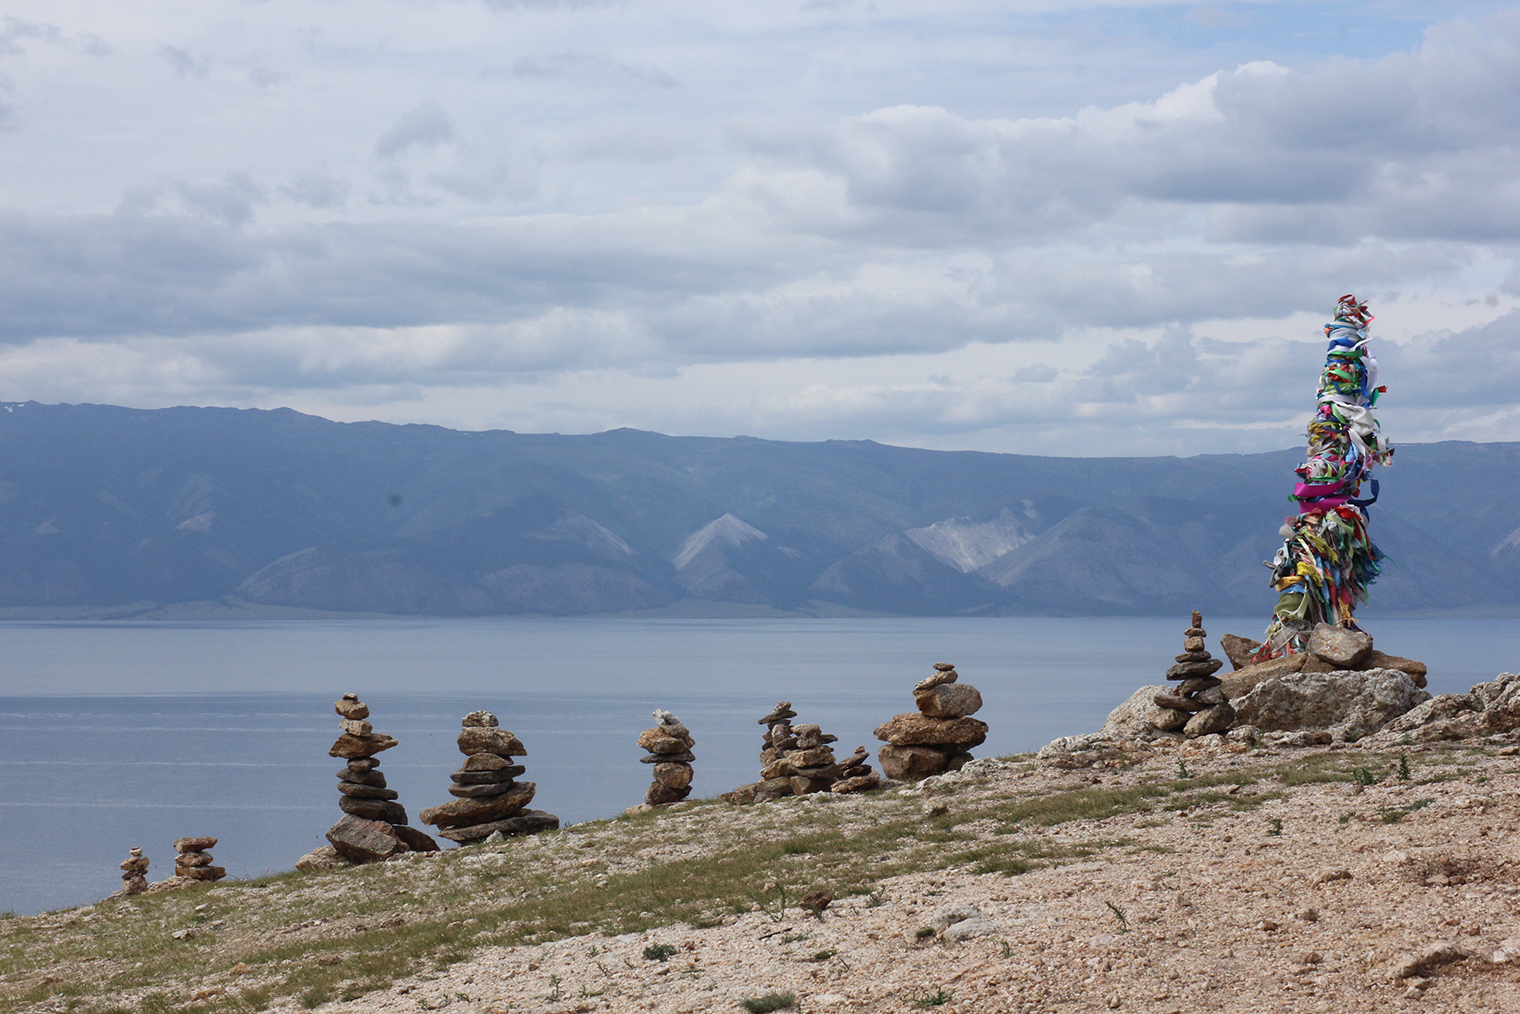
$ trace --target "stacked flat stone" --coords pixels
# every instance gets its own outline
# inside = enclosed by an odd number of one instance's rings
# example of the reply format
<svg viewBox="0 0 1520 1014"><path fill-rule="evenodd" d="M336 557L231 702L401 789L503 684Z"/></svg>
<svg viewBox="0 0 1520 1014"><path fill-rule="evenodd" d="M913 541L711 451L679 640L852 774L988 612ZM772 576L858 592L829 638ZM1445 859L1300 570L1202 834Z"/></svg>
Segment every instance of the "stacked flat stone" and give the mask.
<svg viewBox="0 0 1520 1014"><path fill-rule="evenodd" d="M511 758L527 755L527 749L513 733L500 727L497 716L487 711L474 711L463 717L457 745L465 760L461 768L452 773L449 791L456 799L421 812L421 822L438 827L438 835L464 845L557 829L560 824L558 817L543 811L527 809L536 792L536 783L514 781L526 769Z"/></svg>
<svg viewBox="0 0 1520 1014"><path fill-rule="evenodd" d="M177 854L175 861L175 876L203 882L213 882L226 876L225 868L213 865L213 857L207 850L215 846L219 840L212 836L179 838L173 843Z"/></svg>
<svg viewBox="0 0 1520 1014"><path fill-rule="evenodd" d="M340 735L328 752L331 757L347 760L346 766L338 771L339 805L346 815L325 834L338 856L351 862L375 862L409 851L438 851L438 845L427 834L407 826L408 818L396 791L388 788L376 755L397 745L399 741L388 735L374 732L368 707L353 693L345 693L335 704L335 710L340 717Z"/></svg>
<svg viewBox="0 0 1520 1014"><path fill-rule="evenodd" d="M958 683L958 674L951 663L935 663L933 674L915 685L913 693L919 711L898 715L875 730L875 737L888 743L878 751L883 773L890 778L912 781L959 769L972 758L969 750L985 741L988 724L970 717L982 707L982 698L974 686Z"/></svg>
<svg viewBox="0 0 1520 1014"><path fill-rule="evenodd" d="M825 733L815 724L792 725L790 720L798 716L788 701L780 701L770 713L757 721L766 727L760 755L761 780L722 794L718 798L731 803L746 804L826 791L842 793L867 791L879 786L879 779L866 762L870 756L862 745L855 754L841 762L835 758L831 744L838 742L838 737Z"/></svg>
<svg viewBox="0 0 1520 1014"><path fill-rule="evenodd" d="M134 846L129 849L129 859L121 863L123 886L118 893L122 895L136 895L145 893L148 887L146 875L151 860L143 854L141 847Z"/></svg>
<svg viewBox="0 0 1520 1014"><path fill-rule="evenodd" d="M1161 715L1153 724L1163 731L1181 731L1188 739L1230 730L1235 721L1236 714L1215 674L1223 665L1222 660L1213 658L1204 646L1205 631L1202 627L1202 617L1198 611L1193 611L1191 626L1184 631L1184 651L1175 657L1175 663L1165 672L1166 679L1180 682L1175 691L1164 691L1154 696L1154 703L1162 710Z"/></svg>
<svg viewBox="0 0 1520 1014"><path fill-rule="evenodd" d="M652 713L658 725L642 732L638 739L638 745L648 752L640 761L651 766L652 781L645 794L645 804L651 806L666 805L683 800L690 794L693 775L692 762L694 741L686 727L668 710L658 709Z"/></svg>

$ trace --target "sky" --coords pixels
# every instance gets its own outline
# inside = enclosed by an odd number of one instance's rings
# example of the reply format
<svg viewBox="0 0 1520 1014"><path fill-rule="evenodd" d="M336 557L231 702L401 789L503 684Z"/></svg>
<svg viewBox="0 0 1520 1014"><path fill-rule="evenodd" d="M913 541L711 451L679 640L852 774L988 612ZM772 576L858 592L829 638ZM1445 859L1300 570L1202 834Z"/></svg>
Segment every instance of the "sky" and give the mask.
<svg viewBox="0 0 1520 1014"><path fill-rule="evenodd" d="M803 440L862 439L925 447L1071 455L1251 452L1300 444L1322 360L1322 324L1343 292L1370 302L1390 440L1520 440L1520 6L1473 2L1082 3L1059 0L717 3L658 0L0 0L0 400L293 408L331 418L581 434L625 426L671 433Z"/></svg>

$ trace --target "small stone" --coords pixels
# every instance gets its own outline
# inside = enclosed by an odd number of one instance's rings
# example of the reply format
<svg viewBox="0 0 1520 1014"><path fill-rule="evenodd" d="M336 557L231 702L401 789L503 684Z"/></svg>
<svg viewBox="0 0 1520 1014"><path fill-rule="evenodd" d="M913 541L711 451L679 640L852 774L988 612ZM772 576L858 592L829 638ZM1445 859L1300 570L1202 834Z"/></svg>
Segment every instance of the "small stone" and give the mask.
<svg viewBox="0 0 1520 1014"><path fill-rule="evenodd" d="M808 723L794 726L792 730L797 740L797 749L808 750L823 746L822 733L821 728L815 724Z"/></svg>
<svg viewBox="0 0 1520 1014"><path fill-rule="evenodd" d="M1352 874L1348 869L1333 867L1327 867L1319 870L1311 877L1310 882L1314 887L1338 881L1352 879Z"/></svg>
<svg viewBox="0 0 1520 1014"><path fill-rule="evenodd" d="M1185 652L1203 652L1206 650L1204 637L1199 636L1185 637L1183 648Z"/></svg>
<svg viewBox="0 0 1520 1014"><path fill-rule="evenodd" d="M1175 688L1175 692L1184 696L1195 694L1201 691L1220 686L1222 682L1219 678L1211 676L1205 677L1195 677L1183 681Z"/></svg>
<svg viewBox="0 0 1520 1014"><path fill-rule="evenodd" d="M935 687L955 683L958 678L958 674L954 669L939 671L917 683L914 688L915 693Z"/></svg>
<svg viewBox="0 0 1520 1014"><path fill-rule="evenodd" d="M337 777L342 781L360 785L366 785L380 788L384 788L387 784L383 773L376 770L358 771L349 766L337 771Z"/></svg>
<svg viewBox="0 0 1520 1014"><path fill-rule="evenodd" d="M178 855L175 860L176 869L210 865L214 860L210 854L202 852L189 852Z"/></svg>
<svg viewBox="0 0 1520 1014"><path fill-rule="evenodd" d="M1219 638L1220 647L1232 664L1233 669L1238 670L1252 664L1251 660L1254 655L1261 645L1258 641L1232 634L1226 633Z"/></svg>
<svg viewBox="0 0 1520 1014"><path fill-rule="evenodd" d="M934 718L959 718L971 715L981 709L983 702L980 693L974 686L967 684L946 684L922 690L915 690L914 697L920 713Z"/></svg>
<svg viewBox="0 0 1520 1014"><path fill-rule="evenodd" d="M532 782L515 782L510 792L484 800L458 799L422 811L419 817L422 823L434 825L441 829L501 820L515 815L531 801L536 791L536 784Z"/></svg>
<svg viewBox="0 0 1520 1014"><path fill-rule="evenodd" d="M688 738L681 738L667 735L663 729L655 728L646 730L640 734L637 742L639 746L653 754L666 755L687 752L694 743Z"/></svg>
<svg viewBox="0 0 1520 1014"><path fill-rule="evenodd" d="M1463 959L1468 956L1466 951L1451 942L1438 940L1417 952L1403 955L1394 962L1394 976L1398 979L1407 979L1425 974L1437 968Z"/></svg>
<svg viewBox="0 0 1520 1014"><path fill-rule="evenodd" d="M996 936L1004 932L1003 926L984 918L974 918L958 922L946 928L942 934L942 939L948 943L956 943L978 937Z"/></svg>
<svg viewBox="0 0 1520 1014"><path fill-rule="evenodd" d="M674 788L655 781L650 784L646 791L645 802L650 805L663 805L684 800L689 794L690 788Z"/></svg>
<svg viewBox="0 0 1520 1014"><path fill-rule="evenodd" d="M1207 631L1198 626L1194 626L1184 630L1184 637L1207 637Z"/></svg>
<svg viewBox="0 0 1520 1014"><path fill-rule="evenodd" d="M466 785L497 784L510 781L514 778L525 773L525 767L521 765L513 765L494 770L475 770L461 769L451 773L451 779L455 784Z"/></svg>
<svg viewBox="0 0 1520 1014"><path fill-rule="evenodd" d="M1173 657L1174 661L1179 663L1206 662L1211 660L1212 656L1206 651L1197 651L1195 652L1184 652Z"/></svg>
<svg viewBox="0 0 1520 1014"><path fill-rule="evenodd" d="M874 730L875 737L897 746L949 746L959 748L957 752L984 743L988 729L987 723L970 717L947 719L936 719L917 713L899 714Z"/></svg>
<svg viewBox="0 0 1520 1014"><path fill-rule="evenodd" d="M339 792L349 797L365 799L396 800L399 794L395 790L369 785L339 781L338 786Z"/></svg>
<svg viewBox="0 0 1520 1014"><path fill-rule="evenodd" d="M178 839L173 843L173 847L177 853L201 852L215 847L218 841L216 837L203 836L199 837L183 837Z"/></svg>
<svg viewBox="0 0 1520 1014"><path fill-rule="evenodd" d="M509 759L490 753L476 753L468 756L462 766L463 771L494 771L513 766L513 762Z"/></svg>
<svg viewBox="0 0 1520 1014"><path fill-rule="evenodd" d="M826 793L831 791L833 778L812 778L800 775L794 775L790 780L793 794L801 796L817 793Z"/></svg>
<svg viewBox="0 0 1520 1014"><path fill-rule="evenodd" d="M837 794L848 794L864 792L874 790L880 786L880 778L872 772L864 774L845 777L833 783L830 788L831 792Z"/></svg>
<svg viewBox="0 0 1520 1014"><path fill-rule="evenodd" d="M383 821L394 824L407 824L407 815L402 805L397 802L389 800L358 798L344 795L339 797L339 808L345 813L367 819Z"/></svg>
<svg viewBox="0 0 1520 1014"><path fill-rule="evenodd" d="M559 817L544 811L529 809L511 817L480 824L440 831L439 835L463 845L483 840L498 833L507 838L558 829L560 825Z"/></svg>
<svg viewBox="0 0 1520 1014"><path fill-rule="evenodd" d="M424 832L406 825L396 825L391 828L402 843L412 852L437 852L441 850L433 838Z"/></svg>
<svg viewBox="0 0 1520 1014"><path fill-rule="evenodd" d="M150 861L148 857L144 856L134 856L120 863L120 869L130 874L147 870L150 865Z"/></svg>
<svg viewBox="0 0 1520 1014"><path fill-rule="evenodd" d="M785 762L796 768L812 768L829 766L835 764L835 758L832 748L825 746L819 746L814 748L791 751L785 758Z"/></svg>
<svg viewBox="0 0 1520 1014"><path fill-rule="evenodd" d="M398 741L392 737L384 734L376 734L365 737L358 737L348 733L343 733L329 750L329 756L350 759L367 758L398 745Z"/></svg>
<svg viewBox="0 0 1520 1014"><path fill-rule="evenodd" d="M1191 697L1186 697L1173 693L1163 692L1154 695L1153 700L1156 706L1161 708L1185 711L1190 713L1204 710L1209 706Z"/></svg>
<svg viewBox="0 0 1520 1014"><path fill-rule="evenodd" d="M950 663L941 662L932 664L934 669L941 672L949 672L955 670L955 666Z"/></svg>
<svg viewBox="0 0 1520 1014"><path fill-rule="evenodd" d="M357 772L373 772L379 765L379 761L373 757L358 758L350 759L347 766L351 770Z"/></svg>
<svg viewBox="0 0 1520 1014"><path fill-rule="evenodd" d="M295 869L307 872L346 868L353 865L352 861L344 857L330 844L314 850L298 859L295 864ZM230 973L236 975L245 974L250 970L248 966L240 962Z"/></svg>
<svg viewBox="0 0 1520 1014"><path fill-rule="evenodd" d="M833 900L831 895L821 890L814 890L804 894L800 902L800 907L812 913L816 916L821 916L822 912L827 909Z"/></svg>
<svg viewBox="0 0 1520 1014"><path fill-rule="evenodd" d="M1208 706L1215 706L1228 703L1228 699L1224 692L1217 686L1200 691L1195 694L1193 699Z"/></svg>
<svg viewBox="0 0 1520 1014"><path fill-rule="evenodd" d="M496 715L488 711L478 710L465 715L461 721L462 727L475 728L495 728L499 726L499 721Z"/></svg>
<svg viewBox="0 0 1520 1014"><path fill-rule="evenodd" d="M339 722L342 731L352 736L363 737L370 736L373 732L373 725L367 721L344 719Z"/></svg>
<svg viewBox="0 0 1520 1014"><path fill-rule="evenodd" d="M458 749L467 756L482 753L494 754L499 757L526 756L528 751L519 739L508 730L492 727L463 727L457 739Z"/></svg>
<svg viewBox="0 0 1520 1014"><path fill-rule="evenodd" d="M370 716L369 708L353 694L344 694L342 698L335 703L335 710L344 720L363 720Z"/></svg>
<svg viewBox="0 0 1520 1014"><path fill-rule="evenodd" d="M1195 714L1184 727L1184 733L1189 739L1207 735L1226 732L1234 722L1236 715L1235 709L1227 703L1208 708Z"/></svg>
<svg viewBox="0 0 1520 1014"><path fill-rule="evenodd" d="M690 750L679 753L667 754L650 754L639 759L640 763L651 764L674 763L689 763L695 760L694 754Z"/></svg>
<svg viewBox="0 0 1520 1014"><path fill-rule="evenodd" d="M948 758L945 752L924 746L898 746L890 744L879 749L878 756L883 773L890 778L914 782L945 772Z"/></svg>
<svg viewBox="0 0 1520 1014"><path fill-rule="evenodd" d="M449 786L448 790L451 795L460 798L475 798L482 799L502 795L512 790L516 783L510 780L491 783L467 784L453 784Z"/></svg>
<svg viewBox="0 0 1520 1014"><path fill-rule="evenodd" d="M1170 708L1158 708L1152 715L1151 726L1161 731L1175 731L1183 729L1192 716L1191 712Z"/></svg>
<svg viewBox="0 0 1520 1014"><path fill-rule="evenodd" d="M679 790L686 789L690 786L693 776L693 770L689 764L677 763L656 764L651 771L654 780L670 788Z"/></svg>
<svg viewBox="0 0 1520 1014"><path fill-rule="evenodd" d="M1223 663L1220 659L1211 659L1207 661L1184 662L1173 665L1165 672L1165 678L1169 680L1182 680L1194 677L1205 676L1211 676L1222 667Z"/></svg>
<svg viewBox="0 0 1520 1014"><path fill-rule="evenodd" d="M177 868L175 874L190 879L209 882L222 879L227 875L224 867L208 866Z"/></svg>
<svg viewBox="0 0 1520 1014"><path fill-rule="evenodd" d="M340 856L356 862L373 862L382 860L403 850L404 846L390 823L348 815L342 818L326 832L327 839Z"/></svg>
<svg viewBox="0 0 1520 1014"><path fill-rule="evenodd" d="M770 714L758 720L758 724L767 726L773 723L786 720L796 716L796 712L791 709L791 701L780 701Z"/></svg>
<svg viewBox="0 0 1520 1014"><path fill-rule="evenodd" d="M1311 632L1308 644L1308 652L1337 669L1353 669L1373 650L1373 639L1363 632L1323 623L1318 623Z"/></svg>

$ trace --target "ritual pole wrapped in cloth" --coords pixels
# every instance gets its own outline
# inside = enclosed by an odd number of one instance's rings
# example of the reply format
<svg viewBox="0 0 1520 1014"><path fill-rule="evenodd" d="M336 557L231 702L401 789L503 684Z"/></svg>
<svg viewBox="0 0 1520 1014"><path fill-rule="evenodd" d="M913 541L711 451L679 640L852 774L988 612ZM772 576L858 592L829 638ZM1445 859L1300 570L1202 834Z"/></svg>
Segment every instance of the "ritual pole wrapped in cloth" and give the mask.
<svg viewBox="0 0 1520 1014"><path fill-rule="evenodd" d="M1370 475L1375 464L1388 464L1394 451L1383 439L1372 409L1386 388L1378 385L1378 365L1369 348L1368 327L1374 318L1352 294L1340 298L1332 322L1324 326L1329 345L1317 395L1317 410L1308 427L1308 451L1293 496L1300 510L1280 530L1285 542L1267 566L1272 570L1271 584L1280 595L1264 640L1252 661L1261 661L1307 650L1308 636L1318 622L1358 629L1352 616L1356 605L1366 600L1367 586L1377 577L1383 555L1368 536L1368 506L1377 500L1379 482ZM1370 485L1371 497L1359 499L1364 480Z"/></svg>

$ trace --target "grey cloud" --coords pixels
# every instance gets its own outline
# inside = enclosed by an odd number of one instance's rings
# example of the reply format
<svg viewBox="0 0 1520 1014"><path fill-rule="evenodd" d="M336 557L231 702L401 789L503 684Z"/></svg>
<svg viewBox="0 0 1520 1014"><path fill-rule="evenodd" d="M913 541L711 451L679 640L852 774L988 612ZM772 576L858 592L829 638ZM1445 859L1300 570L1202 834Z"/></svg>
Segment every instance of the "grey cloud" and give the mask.
<svg viewBox="0 0 1520 1014"><path fill-rule="evenodd" d="M374 150L377 157L388 158L394 156L413 146L432 147L455 139L455 131L451 120L439 104L433 101L425 101L399 117L396 121L376 142Z"/></svg>
<svg viewBox="0 0 1520 1014"><path fill-rule="evenodd" d="M658 68L633 66L616 60L609 56L597 54L563 52L536 57L522 57L513 65L512 74L519 78L558 78L586 70L595 70L609 72L664 88L678 88L678 82L666 72Z"/></svg>
<svg viewBox="0 0 1520 1014"><path fill-rule="evenodd" d="M249 68L246 72L249 81L256 87L260 89L268 89L294 80L293 74L258 66Z"/></svg>
<svg viewBox="0 0 1520 1014"><path fill-rule="evenodd" d="M208 77L210 64L209 58L203 57L197 58L185 48L166 43L159 46L157 52L160 58L171 67L178 76L204 78Z"/></svg>
<svg viewBox="0 0 1520 1014"><path fill-rule="evenodd" d="M278 188L284 196L313 208L321 209L341 207L346 201L351 188L349 183L324 174L304 173L292 179Z"/></svg>

